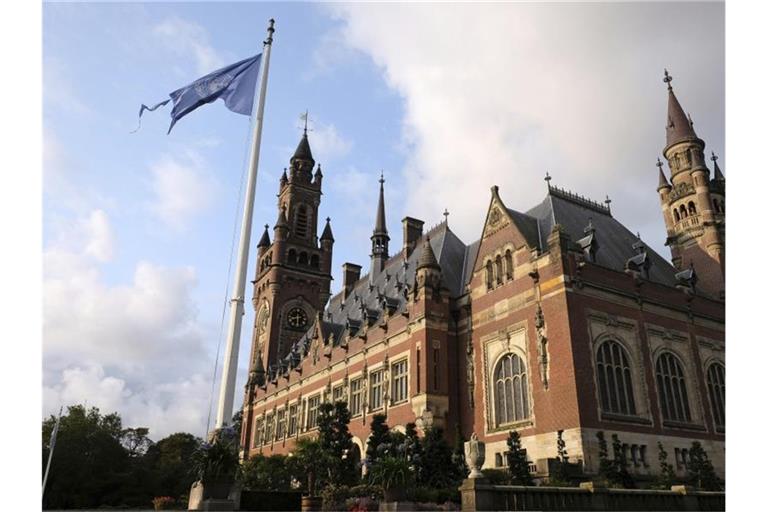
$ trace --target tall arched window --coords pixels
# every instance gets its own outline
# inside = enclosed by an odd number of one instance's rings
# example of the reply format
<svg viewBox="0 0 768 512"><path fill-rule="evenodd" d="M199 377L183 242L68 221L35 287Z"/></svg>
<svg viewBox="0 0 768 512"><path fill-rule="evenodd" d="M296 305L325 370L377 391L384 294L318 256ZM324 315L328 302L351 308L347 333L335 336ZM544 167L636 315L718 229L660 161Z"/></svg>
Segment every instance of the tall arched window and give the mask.
<svg viewBox="0 0 768 512"><path fill-rule="evenodd" d="M669 352L663 352L656 361L656 378L663 419L684 422L691 422L691 417L688 396L682 364L676 356Z"/></svg>
<svg viewBox="0 0 768 512"><path fill-rule="evenodd" d="M493 287L494 283L493 276L493 265L491 261L486 262L486 284L488 289L494 288Z"/></svg>
<svg viewBox="0 0 768 512"><path fill-rule="evenodd" d="M686 208L687 207L683 204L679 207L680 211L681 218L685 218L688 216Z"/></svg>
<svg viewBox="0 0 768 512"><path fill-rule="evenodd" d="M307 207L302 204L297 208L296 221L296 232L297 236L303 237L307 237L308 223L308 216Z"/></svg>
<svg viewBox="0 0 768 512"><path fill-rule="evenodd" d="M624 348L614 340L607 340L599 346L596 356L596 362L599 397L602 410L608 412L629 415L636 414L629 358Z"/></svg>
<svg viewBox="0 0 768 512"><path fill-rule="evenodd" d="M524 362L517 354L507 354L497 363L494 373L494 399L496 426L529 418L529 411L527 381L527 376Z"/></svg>
<svg viewBox="0 0 768 512"><path fill-rule="evenodd" d="M688 204L688 211L690 215L696 215L697 212L696 209L695 203L692 201L691 200Z"/></svg>
<svg viewBox="0 0 768 512"><path fill-rule="evenodd" d="M725 366L718 362L716 362L710 365L707 374L707 383L714 420L717 427L722 428L725 426Z"/></svg>
<svg viewBox="0 0 768 512"><path fill-rule="evenodd" d="M673 210L674 218L675 222L679 222L680 218L680 216L677 209L675 209Z"/></svg>
<svg viewBox="0 0 768 512"><path fill-rule="evenodd" d="M502 284L503 277L503 273L502 262L501 256L497 255L495 262L496 264L496 283L498 284Z"/></svg>
<svg viewBox="0 0 768 512"><path fill-rule="evenodd" d="M513 279L513 262L511 250L507 250L505 254L506 277L509 281Z"/></svg>

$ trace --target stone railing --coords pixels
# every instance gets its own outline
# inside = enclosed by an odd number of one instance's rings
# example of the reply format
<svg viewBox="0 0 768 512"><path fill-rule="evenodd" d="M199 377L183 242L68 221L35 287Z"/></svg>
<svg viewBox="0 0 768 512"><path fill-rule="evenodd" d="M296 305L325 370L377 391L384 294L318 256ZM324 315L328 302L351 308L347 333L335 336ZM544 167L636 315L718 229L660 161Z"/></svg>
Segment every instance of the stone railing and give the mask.
<svg viewBox="0 0 768 512"><path fill-rule="evenodd" d="M611 489L592 486L591 482L583 483L580 488L568 487L549 487L494 485L485 482L482 478L465 480L460 488L463 512L490 511L525 511L529 510L550 511L629 511L633 510L654 511L725 511L725 493L696 491L686 486L673 486L671 490Z"/></svg>
<svg viewBox="0 0 768 512"><path fill-rule="evenodd" d="M613 489L597 486L591 482L582 483L579 487L548 487L501 485L492 485L483 475L481 469L485 459L485 445L473 434L470 441L465 443L465 458L471 471L469 477L460 485L462 512L491 511L526 511L530 510L549 511L717 511L725 511L725 493L697 491L687 486L672 486L670 490L620 489Z"/></svg>

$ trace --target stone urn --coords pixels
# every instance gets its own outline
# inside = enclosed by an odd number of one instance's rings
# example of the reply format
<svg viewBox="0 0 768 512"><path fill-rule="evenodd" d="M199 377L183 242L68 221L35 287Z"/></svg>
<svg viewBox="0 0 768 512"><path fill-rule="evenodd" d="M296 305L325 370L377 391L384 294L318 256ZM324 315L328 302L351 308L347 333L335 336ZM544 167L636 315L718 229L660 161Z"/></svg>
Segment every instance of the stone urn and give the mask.
<svg viewBox="0 0 768 512"><path fill-rule="evenodd" d="M468 478L472 479L477 478L483 478L484 476L480 470L485 461L485 444L477 439L476 433L473 433L470 440L464 443L464 449L465 459L470 470L471 470Z"/></svg>

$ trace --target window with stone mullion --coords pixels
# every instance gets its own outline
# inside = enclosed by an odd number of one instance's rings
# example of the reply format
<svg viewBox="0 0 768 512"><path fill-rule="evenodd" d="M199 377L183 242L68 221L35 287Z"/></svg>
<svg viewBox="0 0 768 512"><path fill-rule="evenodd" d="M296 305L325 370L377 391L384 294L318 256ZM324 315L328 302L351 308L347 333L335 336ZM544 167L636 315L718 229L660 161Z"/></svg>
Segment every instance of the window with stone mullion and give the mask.
<svg viewBox="0 0 768 512"><path fill-rule="evenodd" d="M495 394L494 398L495 418L497 426L527 419L529 415L527 391L527 377L524 364L521 358L515 354L508 354L498 362L494 375L494 388Z"/></svg>
<svg viewBox="0 0 768 512"><path fill-rule="evenodd" d="M725 427L725 371L724 366L718 363L713 363L708 370L708 388L713 411L714 420L717 427Z"/></svg>
<svg viewBox="0 0 768 512"><path fill-rule="evenodd" d="M602 343L598 350L596 363L598 383L598 390L601 406L606 412L630 415L636 414L629 359L624 349L615 341L609 340Z"/></svg>
<svg viewBox="0 0 768 512"><path fill-rule="evenodd" d="M673 421L690 422L691 416L689 402L683 369L681 364L673 354L667 352L660 355L656 363L657 381L659 388L659 395L661 403L662 415L664 419Z"/></svg>

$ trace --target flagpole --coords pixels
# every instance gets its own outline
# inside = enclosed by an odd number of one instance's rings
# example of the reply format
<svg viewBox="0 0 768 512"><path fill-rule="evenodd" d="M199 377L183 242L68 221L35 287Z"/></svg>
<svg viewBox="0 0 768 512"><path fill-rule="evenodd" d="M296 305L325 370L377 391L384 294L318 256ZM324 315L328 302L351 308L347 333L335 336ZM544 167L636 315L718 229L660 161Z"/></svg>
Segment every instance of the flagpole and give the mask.
<svg viewBox="0 0 768 512"><path fill-rule="evenodd" d="M63 411L63 407L61 407L58 415L57 420L52 430L51 437L49 443L50 444L49 451L49 455L44 476L42 487L42 492L44 496L44 494L49 474L54 450L58 431L59 429L62 411Z"/></svg>
<svg viewBox="0 0 768 512"><path fill-rule="evenodd" d="M261 75L256 112L255 124L252 134L249 163L249 170L244 205L234 289L234 294L230 301L230 314L217 414L215 428L219 429L229 424L232 418L242 320L244 313L244 299L251 232L253 211L262 129L265 99L268 77L272 38L274 31L274 19L269 19L268 38L264 41L263 64L263 71Z"/></svg>

